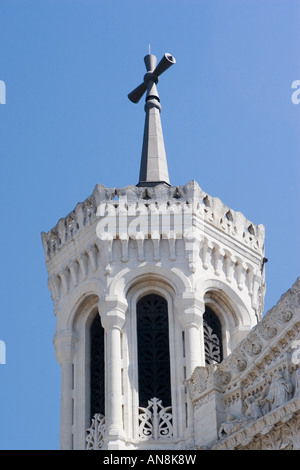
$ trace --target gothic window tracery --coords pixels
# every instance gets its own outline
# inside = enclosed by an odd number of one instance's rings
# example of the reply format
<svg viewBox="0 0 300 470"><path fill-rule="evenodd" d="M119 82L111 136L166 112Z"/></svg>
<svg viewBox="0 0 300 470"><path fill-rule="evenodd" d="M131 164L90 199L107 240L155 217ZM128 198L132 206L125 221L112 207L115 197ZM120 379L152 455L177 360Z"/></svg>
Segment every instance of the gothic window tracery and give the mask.
<svg viewBox="0 0 300 470"><path fill-rule="evenodd" d="M221 324L220 320L214 311L210 307L206 306L203 318L204 341L205 353L205 361L207 365L213 362L220 363L223 359L222 337Z"/></svg>

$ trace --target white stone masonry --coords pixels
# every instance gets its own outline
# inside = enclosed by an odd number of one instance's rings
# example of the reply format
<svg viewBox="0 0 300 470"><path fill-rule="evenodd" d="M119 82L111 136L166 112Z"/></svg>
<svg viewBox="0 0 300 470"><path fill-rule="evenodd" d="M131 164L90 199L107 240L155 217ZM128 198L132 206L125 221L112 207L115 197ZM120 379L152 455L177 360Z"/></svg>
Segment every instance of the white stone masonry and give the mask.
<svg viewBox="0 0 300 470"><path fill-rule="evenodd" d="M86 447L87 430L105 426L105 434L98 440L104 448L150 448L155 445L164 448L181 448L194 441L194 413L184 383L197 367L205 366L202 316L206 305L213 307L222 323L223 355L227 357L262 317L265 287L264 268L264 227L248 221L241 213L231 210L218 199L207 195L194 180L184 186L168 187L164 184L146 188L130 186L118 189L97 185L89 198L78 204L70 214L59 220L56 226L42 236L49 278L48 283L52 296L57 322L54 342L62 369L61 448L81 449ZM153 439L145 440L139 438L136 327L136 304L139 298L148 293L155 293L164 297L168 303L172 400L172 436L157 442ZM93 426L89 414L89 325L96 310L99 314L105 331L106 403L105 416L95 417Z"/></svg>

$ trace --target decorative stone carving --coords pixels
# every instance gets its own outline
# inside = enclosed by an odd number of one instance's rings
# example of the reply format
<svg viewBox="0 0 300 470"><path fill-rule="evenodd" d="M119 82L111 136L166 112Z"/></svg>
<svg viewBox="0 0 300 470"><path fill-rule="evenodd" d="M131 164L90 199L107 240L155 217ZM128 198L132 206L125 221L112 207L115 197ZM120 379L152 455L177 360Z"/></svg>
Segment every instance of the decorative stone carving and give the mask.
<svg viewBox="0 0 300 470"><path fill-rule="evenodd" d="M291 319L293 315L293 313L289 310L285 310L279 313L279 321L283 323L289 322Z"/></svg>
<svg viewBox="0 0 300 470"><path fill-rule="evenodd" d="M242 372L247 366L247 360L245 356L245 354L240 351L236 351L238 352L233 352L231 356L231 363L233 370L237 373Z"/></svg>
<svg viewBox="0 0 300 470"><path fill-rule="evenodd" d="M257 335L252 331L242 343L242 347L247 354L251 357L258 355L262 350L262 343L259 339Z"/></svg>
<svg viewBox="0 0 300 470"><path fill-rule="evenodd" d="M258 324L257 330L260 335L263 339L267 341L275 337L277 333L276 323L276 319L272 319L272 318L267 322L262 322L259 326Z"/></svg>
<svg viewBox="0 0 300 470"><path fill-rule="evenodd" d="M172 406L164 407L162 405L162 401L155 397L148 401L148 406L145 408L139 406L139 437L141 440L148 439L154 439L171 438L173 434L172 417Z"/></svg>
<svg viewBox="0 0 300 470"><path fill-rule="evenodd" d="M244 404L245 408L244 415L250 419L256 419L262 416L262 411L260 403L260 400L258 396L250 395L244 399Z"/></svg>
<svg viewBox="0 0 300 470"><path fill-rule="evenodd" d="M210 357L211 359L209 360L212 360L216 362L220 362L220 354L219 339L210 326L206 324L204 324L204 328L205 346L205 350L206 356Z"/></svg>
<svg viewBox="0 0 300 470"><path fill-rule="evenodd" d="M195 444L195 448L205 442L205 448L216 450L249 449L275 449L300 449L300 359L298 351L300 340L300 277L293 286L250 332L235 349L232 354L228 356L219 364L214 364L214 369L201 368L201 373L196 369L187 383L190 398L194 406L195 418L195 427L198 431L198 440ZM207 430L201 430L201 422L197 418L205 419L205 414L208 409L208 397L215 399L213 407L209 406L210 421L215 424L207 439ZM221 423L216 428L215 423Z"/></svg>
<svg viewBox="0 0 300 470"><path fill-rule="evenodd" d="M221 367L218 369L216 369L215 374L215 379L217 384L223 386L221 385L225 385L229 383L232 377L230 370L226 370L226 368L225 367L221 368Z"/></svg>
<svg viewBox="0 0 300 470"><path fill-rule="evenodd" d="M238 420L240 419L236 419L232 416L230 415L226 417L226 421L222 423L219 429L218 434L219 438L221 439L228 436L233 433L241 429L245 421L244 419Z"/></svg>
<svg viewBox="0 0 300 470"><path fill-rule="evenodd" d="M295 377L294 397L296 398L300 397L300 368L297 368L294 375Z"/></svg>
<svg viewBox="0 0 300 470"><path fill-rule="evenodd" d="M91 224L99 214L98 209L100 204L105 205L105 211L116 213L120 205L124 213L128 210L133 202L140 204L138 209L147 215L150 200L158 200L165 204L166 210L172 205L174 211L175 204L182 204L193 203L193 210L196 216L209 224L214 226L233 237L238 238L240 242L252 248L256 252L264 249L264 229L262 225L256 226L245 218L241 213L232 211L218 199L205 194L194 180L184 186L175 188L159 187L151 188L145 196L144 188L129 186L125 188L107 188L102 185L96 185L92 195L83 202L77 204L76 208L64 218L60 219L57 225L47 233L43 231L42 239L47 259L51 259L60 248L73 239L73 237ZM216 246L214 254L219 253L220 246ZM128 205L122 202L125 197ZM114 200L117 194L118 199Z"/></svg>
<svg viewBox="0 0 300 470"><path fill-rule="evenodd" d="M102 414L98 413L96 413L92 419L91 426L91 427L87 429L86 446L86 450L97 450L101 449L104 443L105 425L105 418Z"/></svg>
<svg viewBox="0 0 300 470"><path fill-rule="evenodd" d="M284 448L287 449L300 450L300 422L299 415L297 418L293 418L285 424L282 428L282 434L284 437L283 442L284 440Z"/></svg>
<svg viewBox="0 0 300 470"><path fill-rule="evenodd" d="M265 398L265 402L271 410L284 404L290 397L292 390L292 386L290 382L283 377L283 373L279 371L275 371L274 375L273 375Z"/></svg>
<svg viewBox="0 0 300 470"><path fill-rule="evenodd" d="M185 381L185 385L187 385L192 402L193 401L203 392L205 391L208 382L211 369L211 365L210 367L196 367L190 379Z"/></svg>

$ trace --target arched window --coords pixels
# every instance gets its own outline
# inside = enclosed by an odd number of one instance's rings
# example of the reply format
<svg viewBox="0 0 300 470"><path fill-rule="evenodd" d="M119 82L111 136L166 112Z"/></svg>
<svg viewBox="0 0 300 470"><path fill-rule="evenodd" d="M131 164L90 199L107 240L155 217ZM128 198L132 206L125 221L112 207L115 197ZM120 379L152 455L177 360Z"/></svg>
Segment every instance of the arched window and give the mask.
<svg viewBox="0 0 300 470"><path fill-rule="evenodd" d="M90 411L91 418L97 413L105 416L105 402L104 373L105 369L104 364L104 330L101 324L100 317L98 311L91 325L90 334L91 334L90 341L90 394L91 392L90 401L91 404Z"/></svg>
<svg viewBox="0 0 300 470"><path fill-rule="evenodd" d="M168 308L167 301L162 297L156 294L150 294L141 298L137 303L137 335L138 357L138 370L139 404L140 407L147 407L148 401L154 398L160 399L164 407L171 406L170 358L169 349L169 337Z"/></svg>
<svg viewBox="0 0 300 470"><path fill-rule="evenodd" d="M206 306L203 318L204 341L205 353L205 361L207 365L213 362L220 363L223 359L222 337L221 324L220 320L213 310L210 307Z"/></svg>

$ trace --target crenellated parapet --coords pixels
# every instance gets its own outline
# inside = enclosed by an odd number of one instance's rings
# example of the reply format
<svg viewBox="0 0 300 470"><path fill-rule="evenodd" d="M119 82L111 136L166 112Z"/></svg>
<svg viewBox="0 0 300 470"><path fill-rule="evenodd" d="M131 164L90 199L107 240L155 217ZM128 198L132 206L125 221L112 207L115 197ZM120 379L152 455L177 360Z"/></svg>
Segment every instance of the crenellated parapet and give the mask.
<svg viewBox="0 0 300 470"><path fill-rule="evenodd" d="M218 198L211 197L201 189L194 180L184 186L169 187L162 185L146 188L131 186L123 188L108 188L100 184L96 185L92 195L83 202L77 204L74 210L64 218L60 219L55 227L48 232L43 232L42 237L47 261L53 258L64 246L73 241L77 234L99 220L99 216L109 216L119 217L127 213L127 217L136 217L142 214L155 217L155 211L175 214L181 212L182 215L192 213L200 224L204 222L206 228L214 229L238 242L251 251L260 254L264 252L264 226L252 224L242 213L234 211L228 207ZM146 236L155 239L155 234L153 230ZM167 237L169 233L164 233L162 228L160 236ZM115 233L116 238L120 235L119 231Z"/></svg>

